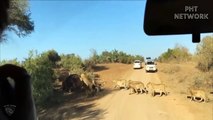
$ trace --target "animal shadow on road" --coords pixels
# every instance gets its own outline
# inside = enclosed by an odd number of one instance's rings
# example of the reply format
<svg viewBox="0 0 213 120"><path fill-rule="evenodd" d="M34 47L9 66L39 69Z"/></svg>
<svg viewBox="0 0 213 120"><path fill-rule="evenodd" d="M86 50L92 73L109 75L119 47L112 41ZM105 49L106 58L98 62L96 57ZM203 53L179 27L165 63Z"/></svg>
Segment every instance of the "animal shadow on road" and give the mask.
<svg viewBox="0 0 213 120"><path fill-rule="evenodd" d="M94 66L93 68L94 72L97 72L109 69L109 68L105 66L99 66L101 65L97 66Z"/></svg>
<svg viewBox="0 0 213 120"><path fill-rule="evenodd" d="M81 120L97 120L102 119L102 117L105 113L106 115L106 111L102 109L98 109L95 104L94 101L101 98L110 93L114 91L111 90L105 89L93 97L89 97L89 98L84 95L84 93L79 94L72 93L74 94L62 95L58 90L58 96L54 97L56 98L60 98L55 104L49 105L42 109L41 109L38 111L39 117L40 120Z"/></svg>

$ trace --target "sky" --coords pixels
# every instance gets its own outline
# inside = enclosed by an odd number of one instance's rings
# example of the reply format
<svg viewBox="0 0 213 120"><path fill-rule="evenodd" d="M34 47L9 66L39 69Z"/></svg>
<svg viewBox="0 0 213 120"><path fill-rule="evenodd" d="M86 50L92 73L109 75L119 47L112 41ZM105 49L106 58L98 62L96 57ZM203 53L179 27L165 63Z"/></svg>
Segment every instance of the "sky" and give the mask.
<svg viewBox="0 0 213 120"><path fill-rule="evenodd" d="M8 41L4 43L1 43L0 50L0 60L17 58L19 60L23 60L28 57L29 50L36 50L40 53L52 49L56 50L60 54L64 54L75 53L84 59L89 57L91 54L91 49L95 49L99 55L104 50L110 51L115 49L121 51L123 51L129 54L146 56L157 57L169 48L173 48L177 43L188 48L191 53L195 52L197 43L192 43L191 35L154 36L149 36L144 33L143 27L143 23L145 7L145 1L81 1L63 0L65 1L49 0L44 1L40 0L31 0L29 3L31 13L31 17L35 25L35 31L26 37L22 38L18 38L13 32L8 35ZM205 34L201 36L202 38Z"/></svg>

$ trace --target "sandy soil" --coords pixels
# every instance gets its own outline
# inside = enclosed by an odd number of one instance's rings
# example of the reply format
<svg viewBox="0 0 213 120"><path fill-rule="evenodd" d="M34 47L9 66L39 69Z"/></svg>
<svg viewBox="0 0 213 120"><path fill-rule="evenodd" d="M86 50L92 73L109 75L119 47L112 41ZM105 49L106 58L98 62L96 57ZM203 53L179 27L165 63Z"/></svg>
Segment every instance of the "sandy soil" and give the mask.
<svg viewBox="0 0 213 120"><path fill-rule="evenodd" d="M158 97L160 96L153 97L152 98L150 94L146 95L145 94L139 95L135 94L131 95L128 95L129 91L125 90L121 90L119 91L108 95L103 98L96 101L97 105L98 104L97 108L105 109L103 110L107 111L107 113L103 115L103 119L106 120L162 120L202 120L200 119L207 120L212 120L212 108L213 108L211 103L205 103L201 104L192 102L186 99L186 96L173 94L172 91L168 91L171 93L167 96L166 96ZM136 70L129 68L130 70L123 76L126 76L126 79L129 79L137 81L141 81L145 83L145 84L148 82L161 83L161 80L159 78L157 73L146 73L144 69Z"/></svg>
<svg viewBox="0 0 213 120"><path fill-rule="evenodd" d="M157 96L153 97L149 94L135 94L129 95L129 90L122 89L120 90L117 89L111 90L113 85L112 80L122 78L129 79L137 81L141 81L145 83L145 84L150 81L156 83L161 83L158 73L146 73L144 69L133 70L132 65L116 64L108 64L104 65L98 65L100 66L96 73L100 75L100 79L107 81L105 86L106 90L99 94L99 96L91 100L86 99L77 101L68 101L62 105L52 108L46 111L46 114L40 119L63 120L124 120L213 120L213 106L212 102L206 103L200 103L192 102L188 99L187 99L185 94L181 94L173 93L172 88L168 87L169 92L170 92L168 96Z"/></svg>

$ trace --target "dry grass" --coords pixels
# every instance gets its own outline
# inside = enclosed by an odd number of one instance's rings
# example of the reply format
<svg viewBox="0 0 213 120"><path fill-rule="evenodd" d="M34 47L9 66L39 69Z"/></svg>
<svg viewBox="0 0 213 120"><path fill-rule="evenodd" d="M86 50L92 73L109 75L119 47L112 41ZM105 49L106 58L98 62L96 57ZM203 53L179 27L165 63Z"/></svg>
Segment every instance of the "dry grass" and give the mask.
<svg viewBox="0 0 213 120"><path fill-rule="evenodd" d="M199 71L196 67L196 63L190 62L192 63L173 64L175 63L163 63L159 64L159 76L163 83L167 84L173 92L175 92L181 94L186 94L187 88L192 87L203 89L208 93L211 91L213 91L212 89L213 81L213 74L212 72L206 73Z"/></svg>
<svg viewBox="0 0 213 120"><path fill-rule="evenodd" d="M182 69L177 65L170 65L172 66L167 67L169 66L165 67L164 66L161 70L161 72L169 74L174 74L180 71Z"/></svg>

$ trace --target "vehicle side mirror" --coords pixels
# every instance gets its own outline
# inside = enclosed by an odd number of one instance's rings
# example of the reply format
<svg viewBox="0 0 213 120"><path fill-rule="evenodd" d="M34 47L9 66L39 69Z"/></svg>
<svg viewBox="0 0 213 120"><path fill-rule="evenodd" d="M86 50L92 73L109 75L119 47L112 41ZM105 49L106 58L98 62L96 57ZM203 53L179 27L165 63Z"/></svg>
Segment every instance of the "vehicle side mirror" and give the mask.
<svg viewBox="0 0 213 120"><path fill-rule="evenodd" d="M144 30L147 35L166 35L187 34L192 34L192 41L195 42L200 42L200 33L209 33L213 32L213 10L212 6L213 4L213 0L147 0L146 4L144 22Z"/></svg>

